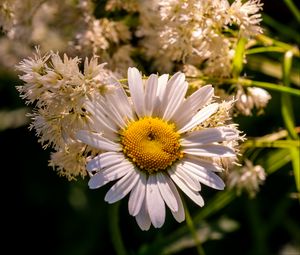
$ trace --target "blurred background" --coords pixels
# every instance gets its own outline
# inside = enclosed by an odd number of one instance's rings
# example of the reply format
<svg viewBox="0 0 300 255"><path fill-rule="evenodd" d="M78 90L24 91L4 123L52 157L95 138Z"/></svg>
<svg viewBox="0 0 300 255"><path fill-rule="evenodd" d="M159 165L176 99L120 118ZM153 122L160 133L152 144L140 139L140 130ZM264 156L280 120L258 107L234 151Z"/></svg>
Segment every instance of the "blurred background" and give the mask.
<svg viewBox="0 0 300 255"><path fill-rule="evenodd" d="M50 149L43 150L34 132L28 130L29 119L25 115L31 111L30 106L26 106L16 90L16 86L22 85L14 66L25 57L31 54L26 45L16 39L9 40L3 31L0 35L0 154L2 178L1 192L2 196L2 250L12 254L22 253L27 254L84 255L115 254L108 224L111 207L103 199L109 187L89 191L87 184L87 179L69 182L66 178L61 178L48 165ZM232 195L230 203L206 217L198 226L206 254L229 254L262 255L272 254L287 255L300 255L300 212L299 201L292 196L295 191L295 181L292 175L292 165L288 160L278 170L268 176L256 197L251 199L247 194ZM168 214L165 225L159 230L151 228L149 232L141 232L132 216L128 216L127 199L121 202L120 223L125 245L130 254L157 254L149 248L153 243L161 244L167 240L163 250L165 254L197 254L192 244L190 235L186 232L179 233L178 229L186 224L179 224ZM300 43L299 24L291 13L284 1L270 1L263 1L263 26L265 33L281 41L296 45ZM284 126L280 111L280 93L270 91L272 98L263 115L246 117L239 116L235 118L242 131L250 137L262 136L271 132L277 131ZM276 82L280 79L280 65L282 54L266 53L249 59L245 71L249 77L254 76L256 80ZM273 161L269 159L273 149L259 149L257 162L264 166L267 172ZM56 24L51 24L52 34L48 35L47 47L55 47L51 50L64 50L64 46L56 42ZM217 192L204 186L202 193L208 205ZM299 98L293 98L293 105L296 115L296 126L300 125L299 111L300 107ZM192 215L198 214L202 210L186 199ZM267 70L258 73L256 69L263 68L258 63L269 63ZM294 60L294 68L299 79L299 58ZM95 10L102 14L103 1L95 1L99 8ZM73 15L76 21L76 14L64 10L66 15ZM174 238L167 239L171 233L177 233ZM32 41L28 47L34 49ZM73 28L70 23L70 35Z"/></svg>

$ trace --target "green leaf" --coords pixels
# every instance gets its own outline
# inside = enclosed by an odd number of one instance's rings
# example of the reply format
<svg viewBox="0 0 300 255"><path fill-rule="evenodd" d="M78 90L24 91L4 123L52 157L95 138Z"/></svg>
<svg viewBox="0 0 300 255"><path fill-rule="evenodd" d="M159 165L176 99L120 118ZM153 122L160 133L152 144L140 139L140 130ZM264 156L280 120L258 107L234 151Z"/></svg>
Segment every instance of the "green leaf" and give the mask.
<svg viewBox="0 0 300 255"><path fill-rule="evenodd" d="M246 38L240 38L235 49L235 54L233 60L232 69L233 77L238 78L243 68L243 63L245 52L245 47L247 40Z"/></svg>
<svg viewBox="0 0 300 255"><path fill-rule="evenodd" d="M291 161L291 157L290 150L288 149L276 149L278 150L274 150L268 153L262 158L259 161L258 159L258 164L262 165L268 174L271 174L280 169L285 165Z"/></svg>
<svg viewBox="0 0 300 255"><path fill-rule="evenodd" d="M269 141L262 139L254 139L250 140L249 138L243 145L243 147L255 147L262 148L260 147L273 148L285 148L300 147L300 145L299 141L289 140L285 140Z"/></svg>
<svg viewBox="0 0 300 255"><path fill-rule="evenodd" d="M300 23L300 12L297 7L293 2L292 0L284 0L284 1L288 7L295 17L298 22Z"/></svg>
<svg viewBox="0 0 300 255"><path fill-rule="evenodd" d="M282 94L281 98L282 102L281 109L283 120L289 134L289 138L290 140L294 139L299 145L299 138L297 133L295 129L295 123L293 110L292 106L292 102L290 96L286 94ZM294 174L296 185L298 192L300 192L300 166L299 151L299 147L294 147L289 149L292 157L292 161ZM290 84L290 75L292 63L293 55L291 51L287 51L284 56L283 67L283 74L282 81L283 79L283 84L288 87ZM300 201L300 196L299 199Z"/></svg>

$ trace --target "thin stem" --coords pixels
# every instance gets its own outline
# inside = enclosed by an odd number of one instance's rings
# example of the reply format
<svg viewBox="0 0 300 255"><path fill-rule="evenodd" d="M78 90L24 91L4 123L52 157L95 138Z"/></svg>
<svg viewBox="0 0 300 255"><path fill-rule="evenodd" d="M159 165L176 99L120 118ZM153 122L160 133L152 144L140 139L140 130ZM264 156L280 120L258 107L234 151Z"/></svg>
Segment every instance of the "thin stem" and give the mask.
<svg viewBox="0 0 300 255"><path fill-rule="evenodd" d="M198 254L201 255L205 255L205 252L202 246L195 227L194 223L187 206L186 207L186 203L183 201L185 211L186 221L188 227L194 239L195 245L197 249Z"/></svg>
<svg viewBox="0 0 300 255"><path fill-rule="evenodd" d="M116 250L117 255L127 255L127 253L122 239L121 232L119 226L119 212L120 202L119 202L112 204L109 208L109 228L110 232L111 240L114 246L115 252Z"/></svg>
<svg viewBox="0 0 300 255"><path fill-rule="evenodd" d="M235 79L233 78L225 79L227 78L213 78L202 76L204 77L188 77L195 80L189 84L192 85L195 81L195 84L197 84L197 80L201 80L209 83L226 84L238 84L242 86L248 87L254 86L272 90L281 92L296 96L300 96L300 90L294 88L288 87L273 83L257 81L255 81L243 78L240 77Z"/></svg>
<svg viewBox="0 0 300 255"><path fill-rule="evenodd" d="M284 53L285 51L286 50L278 46L266 46L264 47L258 47L252 48L248 50L245 52L246 54L247 55L260 53L271 52L275 52Z"/></svg>
<svg viewBox="0 0 300 255"><path fill-rule="evenodd" d="M267 46L278 46L284 49L287 51L291 50L296 57L300 57L300 52L298 48L292 45L276 40L265 35L264 35L261 34L256 36L256 39L262 43Z"/></svg>
<svg viewBox="0 0 300 255"><path fill-rule="evenodd" d="M284 0L284 1L297 20L300 24L300 12L295 4L294 4L292 0Z"/></svg>
<svg viewBox="0 0 300 255"><path fill-rule="evenodd" d="M300 34L294 29L289 26L277 21L278 20L274 19L270 16L264 13L263 16L263 22L274 29L276 32L284 36L285 39L288 40L296 41L296 42L300 43Z"/></svg>
<svg viewBox="0 0 300 255"><path fill-rule="evenodd" d="M270 141L258 139L254 139L250 140L250 139L241 145L245 148L250 147L254 147L258 148L262 147L271 148L289 148L296 147L294 148L300 147L300 145L299 141L287 140Z"/></svg>
<svg viewBox="0 0 300 255"><path fill-rule="evenodd" d="M290 96L282 93L281 98L282 102L281 107L282 116L286 127L289 134L289 139L291 143L294 139L299 145L300 142L299 137L295 129L295 120L294 113ZM290 150L294 174L295 178L296 186L298 193L300 193L300 161L299 157L300 151L299 147L294 147L289 149ZM290 87L290 76L293 57L293 53L291 51L287 51L284 56L282 70L283 68L283 75L282 79L285 86ZM300 196L299 199L300 202Z"/></svg>

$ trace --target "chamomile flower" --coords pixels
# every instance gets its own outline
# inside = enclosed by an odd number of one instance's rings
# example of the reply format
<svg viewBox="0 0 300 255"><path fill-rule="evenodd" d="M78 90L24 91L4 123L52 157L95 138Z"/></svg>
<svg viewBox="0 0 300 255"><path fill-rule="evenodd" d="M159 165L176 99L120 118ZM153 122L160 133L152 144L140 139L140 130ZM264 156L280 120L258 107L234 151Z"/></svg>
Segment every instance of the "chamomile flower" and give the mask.
<svg viewBox="0 0 300 255"><path fill-rule="evenodd" d="M77 136L78 140L102 152L89 161L86 168L91 177L88 184L91 189L96 189L112 181L116 181L107 193L104 200L113 204L130 193L128 205L129 213L136 218L138 224L142 230L148 230L152 223L155 228L159 228L164 224L167 204L177 222L182 222L185 218L183 204L177 188L184 192L190 199L200 206L204 206L204 200L199 193L202 184L220 190L224 189L224 182L216 173L222 170L221 166L216 163L214 159L232 157L236 154L233 148L226 146L226 142L239 139L239 130L228 125L213 127L200 125L218 112L219 104L211 102L215 91L211 85L207 85L201 88L188 97L185 97L188 87L184 73L178 72L169 79L167 75L158 76L153 73L147 80L143 79L137 68L128 68L128 81L130 96L129 98L121 85L116 83L115 92L86 103L85 107L90 116L89 129L78 131Z"/></svg>

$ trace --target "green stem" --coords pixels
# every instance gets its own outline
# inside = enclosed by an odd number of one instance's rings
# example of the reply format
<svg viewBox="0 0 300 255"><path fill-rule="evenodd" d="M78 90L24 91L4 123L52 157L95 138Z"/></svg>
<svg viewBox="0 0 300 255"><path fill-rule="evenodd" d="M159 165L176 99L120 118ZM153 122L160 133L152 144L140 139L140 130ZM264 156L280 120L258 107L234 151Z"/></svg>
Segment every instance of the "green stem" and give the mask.
<svg viewBox="0 0 300 255"><path fill-rule="evenodd" d="M186 222L189 229L194 239L195 245L197 249L198 254L201 255L205 255L205 252L201 244L201 242L197 234L197 231L194 225L194 223L187 206L185 202L183 201L184 208L185 210Z"/></svg>
<svg viewBox="0 0 300 255"><path fill-rule="evenodd" d="M294 142L300 143L299 137L296 131L294 114L292 105L292 101L289 95L285 94L282 94L281 97L282 102L281 107L282 116L287 130L289 134L289 142L295 141ZM295 179L297 191L300 193L300 161L299 157L300 151L299 147L294 147L289 149L292 157L292 162ZM287 51L284 56L283 64L282 69L283 67L283 78L282 76L283 83L286 87L290 87L290 76L293 57L293 53L291 51ZM299 200L300 202L300 195Z"/></svg>
<svg viewBox="0 0 300 255"><path fill-rule="evenodd" d="M278 46L266 46L264 47L258 47L252 48L246 51L246 55L261 53L270 52L275 52L284 53L285 51L286 50Z"/></svg>
<svg viewBox="0 0 300 255"><path fill-rule="evenodd" d="M116 250L117 255L127 255L127 253L122 239L121 232L119 226L119 212L120 202L119 202L112 204L109 208L109 228L110 232L111 240L114 246L115 252Z"/></svg>
<svg viewBox="0 0 300 255"><path fill-rule="evenodd" d="M245 38L240 38L238 42L235 50L235 54L233 59L232 68L232 73L234 78L235 78L239 77L241 72L243 68L243 64L245 52L245 46L247 42L247 39Z"/></svg>
<svg viewBox="0 0 300 255"><path fill-rule="evenodd" d="M277 34L281 34L286 40L290 40L295 41L298 43L300 43L300 34L294 29L289 26L277 21L278 20L274 19L270 16L264 13L262 19L263 17L263 22L267 25L273 28L277 33Z"/></svg>
<svg viewBox="0 0 300 255"><path fill-rule="evenodd" d="M188 78L195 80L193 81L201 80L207 82L205 83L226 84L238 84L246 87L250 87L254 86L272 90L285 93L296 96L300 96L300 89L297 89L280 85L278 84L266 82L256 81L251 80L239 77L239 78L234 79L234 78L230 79L222 78L213 78L202 76L204 77L190 77ZM192 85L192 83L189 84Z"/></svg>
<svg viewBox="0 0 300 255"><path fill-rule="evenodd" d="M300 12L297 7L293 2L292 0L284 0L284 1L288 7L295 17L298 22L300 23Z"/></svg>
<svg viewBox="0 0 300 255"><path fill-rule="evenodd" d="M225 190L227 191L218 192L207 204L207 205L202 208L193 218L194 223L198 223L202 221L206 218L218 212L232 202L236 198L236 194L234 190ZM145 255L162 254L165 247L166 247L177 241L180 238L187 234L189 230L188 225L183 225L162 239L160 239L149 245L147 251L141 251L137 254L141 255Z"/></svg>
<svg viewBox="0 0 300 255"><path fill-rule="evenodd" d="M245 142L244 142L242 146L245 148L250 147L254 147L259 148L263 147L270 148L289 148L296 147L294 148L300 147L300 145L299 141L288 140L284 140L270 141L258 139L250 139Z"/></svg>
<svg viewBox="0 0 300 255"><path fill-rule="evenodd" d="M274 39L269 37L265 35L260 34L260 35L255 36L257 37L255 38L263 44L267 46L276 46L280 47L286 51L292 51L295 57L300 57L300 52L298 48L293 45L288 44Z"/></svg>

